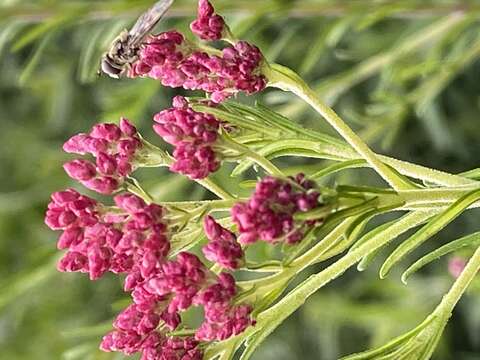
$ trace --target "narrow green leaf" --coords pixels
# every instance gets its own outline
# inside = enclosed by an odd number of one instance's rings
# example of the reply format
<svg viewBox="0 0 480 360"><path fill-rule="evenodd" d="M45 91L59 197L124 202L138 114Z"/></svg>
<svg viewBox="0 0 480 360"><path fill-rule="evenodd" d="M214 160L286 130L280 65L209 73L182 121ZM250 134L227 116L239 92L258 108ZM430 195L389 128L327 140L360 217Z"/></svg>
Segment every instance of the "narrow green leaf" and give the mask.
<svg viewBox="0 0 480 360"><path fill-rule="evenodd" d="M392 194L396 194L396 191L392 189L388 188L383 188L367 186L362 186L342 185L338 185L336 189L338 192L353 193L360 193L381 194L385 194L387 195Z"/></svg>
<svg viewBox="0 0 480 360"><path fill-rule="evenodd" d="M12 22L2 26L2 29L0 29L0 55L4 54L4 50L9 42L10 42L12 38L14 38L17 33L26 25L24 22L18 21L14 21Z"/></svg>
<svg viewBox="0 0 480 360"><path fill-rule="evenodd" d="M408 213L400 219L396 219L383 224L367 233L361 238L351 247L350 251L354 250L361 245L365 243L371 239L383 233L388 233L390 227L394 226L397 222L406 217L413 216L411 215L415 213ZM364 271L372 262L381 250L383 248L380 248L375 251L369 254L363 258L357 265L357 271ZM405 229L406 231L410 229L420 225L428 220L436 214L434 213L430 213L432 214L424 218L422 222L418 223L414 223L410 228Z"/></svg>
<svg viewBox="0 0 480 360"><path fill-rule="evenodd" d="M66 351L62 354L62 359L65 360L79 360L79 359L83 360L88 359L87 355L89 355L94 351L95 351L98 346L98 344L91 342L87 343L86 343L78 345Z"/></svg>
<svg viewBox="0 0 480 360"><path fill-rule="evenodd" d="M99 44L101 36L104 34L106 27L102 25L94 27L90 33L89 40L82 49L79 62L78 75L80 82L85 83L91 81L95 74L98 69L97 51Z"/></svg>
<svg viewBox="0 0 480 360"><path fill-rule="evenodd" d="M349 169L365 167L367 166L367 162L362 159L358 159L354 160L349 160L345 161L335 164L329 166L309 176L313 180L319 180L325 177L333 174L337 172Z"/></svg>
<svg viewBox="0 0 480 360"><path fill-rule="evenodd" d="M386 207L375 208L367 212L359 217L346 232L346 236L349 238L351 237L356 238L358 237L370 220L371 220L375 217L381 214L387 213L393 211L399 207L404 205L400 203ZM353 247L357 247L356 243Z"/></svg>
<svg viewBox="0 0 480 360"><path fill-rule="evenodd" d="M255 150L258 154L269 159L290 155L318 158L333 160L340 160L330 154L333 152L330 145L316 141L293 139L285 139L283 140L273 141L269 144L261 148ZM250 160L245 160L238 164L232 172L233 177L239 176L255 164Z"/></svg>
<svg viewBox="0 0 480 360"><path fill-rule="evenodd" d="M241 128L255 131L266 132L264 133L272 132L272 127L268 128L259 121L251 118L233 114L223 110L210 107L202 105L193 105L192 108L196 111L207 113L212 115L216 117L221 120L228 122Z"/></svg>
<svg viewBox="0 0 480 360"><path fill-rule="evenodd" d="M252 189L256 187L257 183L257 181L255 180L244 180L239 183L239 187L243 189Z"/></svg>
<svg viewBox="0 0 480 360"><path fill-rule="evenodd" d="M435 318L435 316L430 316L419 325L415 328L408 332L392 340L379 348L360 353L354 354L341 358L341 360L364 360L379 359L377 358L383 355L386 355L417 335L428 326L430 325Z"/></svg>
<svg viewBox="0 0 480 360"><path fill-rule="evenodd" d="M353 24L357 19L357 15L355 14L349 16L343 16L338 19L336 23L334 23L332 27L328 32L326 36L326 43L329 47L334 48L348 32L351 28Z"/></svg>
<svg viewBox="0 0 480 360"><path fill-rule="evenodd" d="M478 168L458 174L460 176L475 180L480 180L480 168Z"/></svg>
<svg viewBox="0 0 480 360"><path fill-rule="evenodd" d="M300 26L289 26L285 31L281 32L281 35L274 41L272 45L268 50L265 55L267 60L274 63L281 53L291 42L293 37L299 30Z"/></svg>
<svg viewBox="0 0 480 360"><path fill-rule="evenodd" d="M447 225L460 215L471 205L480 199L480 190L475 190L463 196L442 213L437 216L411 237L405 241L398 247L393 252L385 261L380 270L380 277L385 278L393 266L399 262L405 256L441 230Z"/></svg>
<svg viewBox="0 0 480 360"><path fill-rule="evenodd" d="M19 77L19 83L22 87L26 85L30 79L34 71L38 65L41 58L47 46L53 37L53 33L50 32L40 41L24 68Z"/></svg>
<svg viewBox="0 0 480 360"><path fill-rule="evenodd" d="M254 317L265 310L272 304L283 294L290 282L290 279L289 279L282 283L273 290L269 292L259 301L255 304L255 308L253 313L252 314ZM250 340L247 340L247 346L250 342Z"/></svg>
<svg viewBox="0 0 480 360"><path fill-rule="evenodd" d="M60 256L56 255L46 261L43 265L36 267L30 271L21 274L14 278L7 284L1 287L0 292L0 309L1 309L8 304L29 291L35 287L40 285L56 274L56 268L54 264Z"/></svg>
<svg viewBox="0 0 480 360"><path fill-rule="evenodd" d="M71 339L82 337L95 337L103 335L112 329L112 321L108 321L100 324L73 329L66 330L61 332L62 336L68 338L73 338Z"/></svg>
<svg viewBox="0 0 480 360"><path fill-rule="evenodd" d="M480 245L480 232L477 232L461 238L451 242L437 249L423 257L418 260L407 269L402 275L401 280L406 284L409 277L416 272L428 264L434 261L447 254L455 251L463 247L478 246Z"/></svg>
<svg viewBox="0 0 480 360"><path fill-rule="evenodd" d="M291 262L297 258L299 254L300 254L311 246L311 245L316 239L317 238L315 229L312 229L307 233L299 244L293 247L289 246L288 245L289 250L286 254L283 260L283 264L284 266L288 266Z"/></svg>
<svg viewBox="0 0 480 360"><path fill-rule="evenodd" d="M357 265L357 270L361 272L364 271L368 268L378 255L380 253L381 249L378 249L363 257L361 260Z"/></svg>
<svg viewBox="0 0 480 360"><path fill-rule="evenodd" d="M324 134L320 132L308 129L293 121L279 113L275 112L258 101L254 107L238 103L228 103L241 112L247 113L269 124L282 130L306 137L307 139L316 140L344 148L345 149L349 147L342 141L336 138Z"/></svg>
<svg viewBox="0 0 480 360"><path fill-rule="evenodd" d="M52 30L59 28L70 21L77 18L77 15L67 14L62 16L54 18L34 26L30 29L25 32L22 36L17 39L12 47L12 51L16 52L22 49L36 40L40 37Z"/></svg>
<svg viewBox="0 0 480 360"><path fill-rule="evenodd" d="M354 26L357 31L363 31L377 23L388 16L397 12L405 9L406 6L402 4L391 4L387 3L377 7L372 11L368 11L362 19Z"/></svg>
<svg viewBox="0 0 480 360"><path fill-rule="evenodd" d="M248 360L252 356L254 352L257 348L275 329L277 327L281 324L283 320L281 316L273 319L266 324L260 329L251 336L248 339L245 345L245 349L241 356L239 360Z"/></svg>
<svg viewBox="0 0 480 360"><path fill-rule="evenodd" d="M389 228L390 226L398 221L399 220L395 219L379 226L365 234L351 247L350 251L354 250L361 245L368 241L375 236Z"/></svg>
<svg viewBox="0 0 480 360"><path fill-rule="evenodd" d="M376 207L378 203L378 198L375 197L363 202L363 203L340 210L328 216L328 220L334 222L348 217L362 214ZM321 218L327 213L327 214L331 212L331 209L325 208L320 208L308 212L300 213L295 215L295 219L305 221Z"/></svg>

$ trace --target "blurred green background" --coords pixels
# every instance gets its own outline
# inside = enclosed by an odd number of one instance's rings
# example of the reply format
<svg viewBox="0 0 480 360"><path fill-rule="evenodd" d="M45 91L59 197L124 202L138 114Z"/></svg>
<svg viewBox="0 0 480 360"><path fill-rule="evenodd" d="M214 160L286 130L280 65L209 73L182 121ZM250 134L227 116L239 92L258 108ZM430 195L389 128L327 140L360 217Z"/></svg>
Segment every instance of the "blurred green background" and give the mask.
<svg viewBox="0 0 480 360"><path fill-rule="evenodd" d="M126 304L119 280L110 275L94 283L79 274L60 274L55 271L57 233L50 232L43 223L43 214L51 192L74 185L60 167L67 157L61 150L62 143L76 132L85 131L97 121L117 121L121 114L134 121L151 142L162 145L151 131L151 115L168 106L174 91L162 88L153 80L115 80L95 75L99 58L121 29L129 26L153 1L0 0L0 359L122 359L120 355L102 354L96 350L101 337L110 328L111 318ZM237 36L259 45L269 59L295 68L376 150L406 160L455 173L478 167L480 148L480 2L439 0L371 1L366 0L242 1L214 0L219 12L225 14ZM352 270L314 296L269 338L256 353L255 359L332 359L382 343L419 323L434 307L453 281L447 270L447 259L442 259L415 276L407 286L402 285L397 274L381 282L375 265L362 274ZM434 359L480 360L480 292L475 284L457 307ZM185 180L161 170L139 172L146 187L160 200L202 198L205 193ZM323 128L318 117L289 95L267 91L256 98L306 126ZM196 1L178 0L167 18L157 27L157 31L174 28L185 30L195 13ZM478 211L466 214L435 238L438 244L478 230ZM339 183L368 183L372 177L369 171L349 171L334 179ZM219 178L228 182L228 175L225 171ZM303 164L291 158L290 164Z"/></svg>

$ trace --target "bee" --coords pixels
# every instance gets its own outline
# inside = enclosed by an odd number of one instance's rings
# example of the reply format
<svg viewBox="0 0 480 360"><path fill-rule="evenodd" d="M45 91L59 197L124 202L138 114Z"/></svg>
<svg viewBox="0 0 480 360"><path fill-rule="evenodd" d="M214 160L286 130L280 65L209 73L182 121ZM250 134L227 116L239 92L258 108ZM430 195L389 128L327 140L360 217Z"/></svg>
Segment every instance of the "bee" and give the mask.
<svg viewBox="0 0 480 360"><path fill-rule="evenodd" d="M153 5L147 12L140 16L130 31L124 30L113 42L108 52L103 55L101 62L101 71L113 78L119 78L127 72L131 64L138 59L138 52L144 39L162 18L174 2L174 0L160 0Z"/></svg>

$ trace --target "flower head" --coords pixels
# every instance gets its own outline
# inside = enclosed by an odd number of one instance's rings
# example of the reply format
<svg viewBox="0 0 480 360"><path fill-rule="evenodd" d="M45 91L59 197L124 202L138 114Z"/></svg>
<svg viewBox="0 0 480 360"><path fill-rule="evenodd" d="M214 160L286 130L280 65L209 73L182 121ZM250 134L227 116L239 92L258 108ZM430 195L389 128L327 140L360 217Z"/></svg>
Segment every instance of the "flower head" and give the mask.
<svg viewBox="0 0 480 360"><path fill-rule="evenodd" d="M197 19L191 23L190 27L193 33L199 37L204 40L213 41L222 39L222 34L226 26L225 22L223 18L217 14L215 14L214 8L208 0L199 0L198 5L198 12Z"/></svg>
<svg viewBox="0 0 480 360"><path fill-rule="evenodd" d="M197 48L193 45L186 42L183 36L177 32L173 31L149 37L143 45L139 53L139 60L133 64L130 77L148 77L160 80L164 86L173 87L180 87L191 90L202 90L210 94L212 101L219 103L239 92L250 94L258 92L264 89L267 83L265 77L260 70L263 60L263 56L257 47L244 41L239 42L232 46L228 46L222 50L221 54L210 54Z"/></svg>
<svg viewBox="0 0 480 360"><path fill-rule="evenodd" d="M64 144L63 148L66 152L83 155L88 154L95 156L96 162L80 159L73 160L64 164L64 169L70 177L80 182L88 188L103 194L110 194L119 189L125 179L135 168L135 157L138 150L142 147L142 143L135 127L127 119L121 119L119 126L115 124L98 124L94 126L89 134L79 134L72 137Z"/></svg>
<svg viewBox="0 0 480 360"><path fill-rule="evenodd" d="M233 305L233 299L236 294L235 280L229 273L221 273L218 277L217 282L211 285L198 294L195 300L197 304L203 305L205 317L203 323L197 330L195 335L196 339L204 341L212 341L214 340L221 341L242 333L248 326L256 324L250 315L252 310L251 306L245 304L237 305Z"/></svg>
<svg viewBox="0 0 480 360"><path fill-rule="evenodd" d="M209 320L204 321L200 327L196 332L196 339L204 341L222 341L241 333L249 326L255 324L250 315L252 310L251 306L247 305L230 306L224 303L220 303L209 307L206 310L206 316L211 319L222 319L213 321Z"/></svg>
<svg viewBox="0 0 480 360"><path fill-rule="evenodd" d="M104 336L100 347L104 352L121 351L127 355L131 355L138 352L142 353L141 360L201 360L203 357L203 353L198 347L198 341L191 337L169 337L164 335L157 331L152 331L146 335L142 335L133 330L120 330L118 329ZM135 324L139 318L133 317L131 322Z"/></svg>
<svg viewBox="0 0 480 360"><path fill-rule="evenodd" d="M169 31L153 36L149 36L146 40L139 52L139 60L133 64L130 73L130 77L146 76L161 80L162 84L169 87L181 87L185 81L185 76L179 68L180 64L190 55L192 51L188 45L183 35L176 31Z"/></svg>
<svg viewBox="0 0 480 360"><path fill-rule="evenodd" d="M202 350L198 348L198 343L193 337L168 337L160 337L158 342L155 340L149 340L149 342L144 344L142 360L199 360L203 359L203 354Z"/></svg>
<svg viewBox="0 0 480 360"><path fill-rule="evenodd" d="M218 155L214 151L213 146L217 140L220 123L214 116L208 114L197 112L189 107L187 101L183 97L177 96L173 102L173 108L164 110L154 116L154 131L167 142L175 146L173 154L175 161L171 167L171 170L188 176L193 179L201 179L206 177L211 173L216 171L220 165L220 160Z"/></svg>
<svg viewBox="0 0 480 360"><path fill-rule="evenodd" d="M91 280L100 278L105 272L124 273L129 272L135 267L142 276L148 276L167 254L170 248L167 233L167 228L164 218L164 209L154 204L148 205L141 199L134 195L117 195L114 199L119 208L108 208L91 198L84 196L74 190L70 189L65 191L54 193L46 214L45 222L52 230L64 230L58 241L58 249L69 249L60 261L58 267L60 271L89 273Z"/></svg>
<svg viewBox="0 0 480 360"><path fill-rule="evenodd" d="M263 179L257 184L255 192L247 202L237 203L232 209L232 219L237 225L240 232L239 242L246 244L261 240L271 243L284 241L290 245L301 241L307 229L311 222L295 221L293 216L297 213L309 211L320 205L319 200L320 193L314 189L314 183L305 179L302 173L288 181L270 176Z"/></svg>
<svg viewBox="0 0 480 360"><path fill-rule="evenodd" d="M204 218L204 230L209 240L209 242L202 250L206 258L211 261L215 262L228 269L233 270L239 268L243 263L244 254L242 249L236 238L235 234L224 228L213 219L210 215Z"/></svg>
<svg viewBox="0 0 480 360"><path fill-rule="evenodd" d="M115 330L104 337L101 346L103 351L121 351L127 354L141 352L144 359L201 359L202 355L197 346L199 341L224 340L243 331L255 322L250 318L251 307L245 304L233 305L233 299L237 291L235 280L231 274L222 273L218 276L208 270L196 255L182 251L174 260L163 261L148 277L140 277L133 287L132 296L134 303L119 314L114 322ZM193 306L203 306L205 315L203 324L197 329L195 338L168 337L161 329L165 327L173 332L181 323L180 313ZM137 271L133 267L129 276Z"/></svg>

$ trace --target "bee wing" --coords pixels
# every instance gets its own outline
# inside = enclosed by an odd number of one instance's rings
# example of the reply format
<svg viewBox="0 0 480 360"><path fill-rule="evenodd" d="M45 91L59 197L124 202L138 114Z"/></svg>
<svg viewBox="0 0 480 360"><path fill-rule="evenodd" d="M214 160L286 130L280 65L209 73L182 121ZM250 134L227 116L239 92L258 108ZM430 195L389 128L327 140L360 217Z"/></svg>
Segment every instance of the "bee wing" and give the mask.
<svg viewBox="0 0 480 360"><path fill-rule="evenodd" d="M172 5L175 0L160 0L154 5L146 12L140 16L140 17L129 32L129 36L128 47L135 47L139 45L145 37L161 19Z"/></svg>

